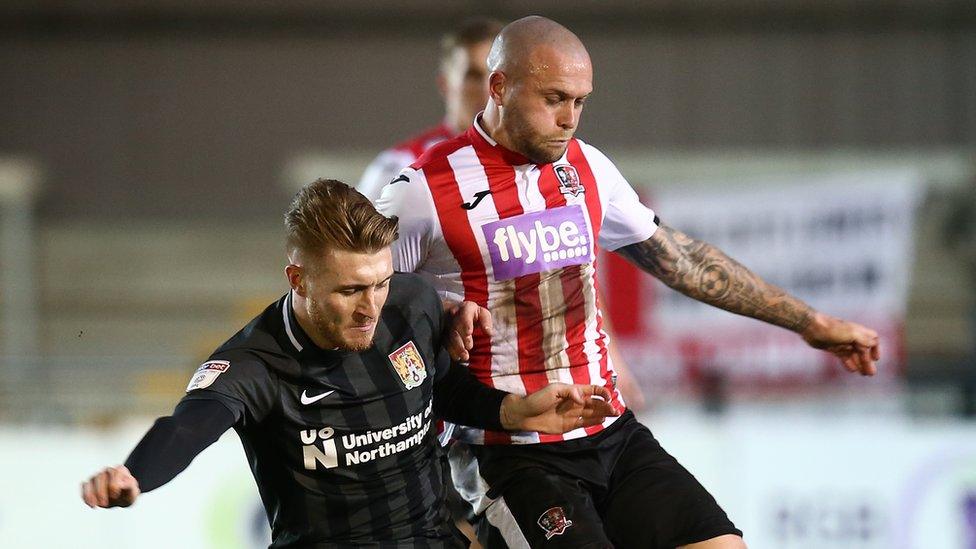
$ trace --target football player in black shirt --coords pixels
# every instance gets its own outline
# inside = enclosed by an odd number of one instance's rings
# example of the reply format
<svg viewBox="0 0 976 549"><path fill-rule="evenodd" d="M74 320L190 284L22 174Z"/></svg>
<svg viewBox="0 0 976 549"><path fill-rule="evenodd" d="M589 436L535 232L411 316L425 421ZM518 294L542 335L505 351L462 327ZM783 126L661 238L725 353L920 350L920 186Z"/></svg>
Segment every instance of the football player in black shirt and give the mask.
<svg viewBox="0 0 976 549"><path fill-rule="evenodd" d="M231 426L240 436L272 528L272 547L357 547L383 542L384 547L462 547L443 504L443 465L433 417L485 428L559 433L600 422L613 413L607 390L597 386L553 384L525 398L502 392L480 383L462 366L452 363L441 342L446 316L437 293L417 275L393 273L390 245L396 237L397 221L378 214L366 198L338 181L318 180L299 192L286 215L289 291L214 352L196 371L172 416L158 419L122 466L107 468L82 484L82 499L92 507L130 506L138 496L171 480ZM487 328L487 312L467 302L459 313L478 317Z"/></svg>

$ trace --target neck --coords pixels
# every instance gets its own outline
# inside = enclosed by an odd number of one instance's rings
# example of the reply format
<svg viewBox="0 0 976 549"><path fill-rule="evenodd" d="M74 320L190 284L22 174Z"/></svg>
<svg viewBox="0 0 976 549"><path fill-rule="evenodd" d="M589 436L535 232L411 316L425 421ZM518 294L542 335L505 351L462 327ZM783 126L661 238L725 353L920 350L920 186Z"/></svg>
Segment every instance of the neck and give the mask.
<svg viewBox="0 0 976 549"><path fill-rule="evenodd" d="M498 106L490 99L481 118L481 126L490 137L497 143L506 149L517 152L512 145L512 141L508 133L501 124L501 107Z"/></svg>
<svg viewBox="0 0 976 549"><path fill-rule="evenodd" d="M300 327L316 346L324 350L336 348L334 344L321 336L316 328L314 323L310 317L307 306L307 299L301 296L296 292L292 291L292 308L295 317Z"/></svg>

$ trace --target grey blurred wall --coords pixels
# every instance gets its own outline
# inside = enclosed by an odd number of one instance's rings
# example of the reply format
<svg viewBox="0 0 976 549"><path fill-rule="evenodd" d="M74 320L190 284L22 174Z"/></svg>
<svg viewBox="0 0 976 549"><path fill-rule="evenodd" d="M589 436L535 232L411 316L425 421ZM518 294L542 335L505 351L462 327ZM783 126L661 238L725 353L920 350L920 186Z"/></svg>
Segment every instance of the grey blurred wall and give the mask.
<svg viewBox="0 0 976 549"><path fill-rule="evenodd" d="M433 81L439 34L466 15L487 14L509 20L529 13L513 2L295 2L271 3L223 0L202 5L175 0L153 3L119 0L72 8L58 2L7 2L0 10L0 154L25 154L41 160L47 172L40 210L43 219L176 217L273 220L285 203L280 174L289 157L302 151L378 150L439 119L441 108ZM645 146L664 150L761 149L899 149L976 145L976 2L780 1L574 3L549 0L533 3L533 10L553 17L579 32L595 60L595 93L584 116L580 135L608 151Z"/></svg>

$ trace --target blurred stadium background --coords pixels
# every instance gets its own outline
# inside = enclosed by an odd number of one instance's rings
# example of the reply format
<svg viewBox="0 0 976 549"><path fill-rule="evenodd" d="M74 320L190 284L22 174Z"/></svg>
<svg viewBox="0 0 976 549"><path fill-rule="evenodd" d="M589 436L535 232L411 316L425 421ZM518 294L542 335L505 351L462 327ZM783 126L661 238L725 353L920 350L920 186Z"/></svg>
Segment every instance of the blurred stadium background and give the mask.
<svg viewBox="0 0 976 549"><path fill-rule="evenodd" d="M285 288L280 217L297 186L321 176L354 182L375 153L437 121L443 112L434 82L439 36L468 15L489 15L509 20L531 13L546 14L575 30L589 47L595 66L595 88L578 135L606 151L666 222L718 244L760 272L828 312L869 322L884 333L882 372L876 379L853 379L787 334L697 307L607 257L602 285L622 347L650 402L640 414L665 445L709 486L755 548L976 548L976 3L947 0L534 1L530 9L511 1L380 1L103 0L84 3L7 0L0 5L0 225L0 547L259 547L267 544L267 527L236 435L228 434L176 480L125 511L90 511L78 500L78 483L101 466L121 462L155 416L168 414L198 362Z"/></svg>

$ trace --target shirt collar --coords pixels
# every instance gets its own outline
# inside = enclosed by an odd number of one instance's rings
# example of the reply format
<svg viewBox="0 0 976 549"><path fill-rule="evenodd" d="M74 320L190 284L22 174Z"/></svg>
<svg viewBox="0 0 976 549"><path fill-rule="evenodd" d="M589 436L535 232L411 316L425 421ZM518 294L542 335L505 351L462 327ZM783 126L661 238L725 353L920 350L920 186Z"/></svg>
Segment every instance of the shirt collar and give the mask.
<svg viewBox="0 0 976 549"><path fill-rule="evenodd" d="M325 355L326 357L339 358L351 352L337 349L326 350L318 347L303 329L298 322L293 310L293 290L287 294L284 300L282 313L285 332L289 343L292 349L303 355Z"/></svg>

